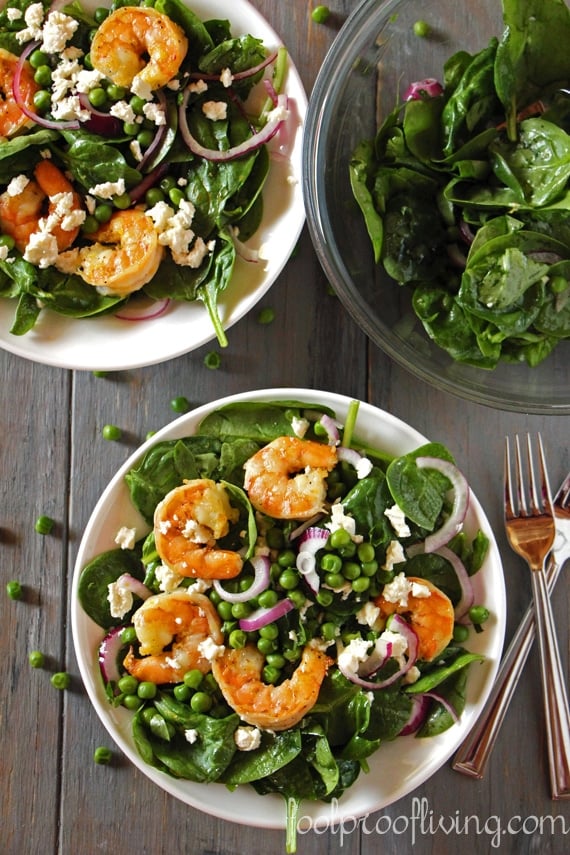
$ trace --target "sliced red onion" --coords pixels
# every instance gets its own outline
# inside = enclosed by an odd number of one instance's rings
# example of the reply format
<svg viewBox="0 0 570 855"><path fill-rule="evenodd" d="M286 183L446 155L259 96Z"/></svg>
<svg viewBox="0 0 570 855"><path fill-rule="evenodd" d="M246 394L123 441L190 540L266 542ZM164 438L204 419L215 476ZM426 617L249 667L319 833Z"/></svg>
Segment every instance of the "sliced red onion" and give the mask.
<svg viewBox="0 0 570 855"><path fill-rule="evenodd" d="M103 680L107 683L111 681L118 681L121 675L117 664L120 651L124 647L124 643L121 638L122 628L116 627L110 630L99 645L98 658L99 665Z"/></svg>
<svg viewBox="0 0 570 855"><path fill-rule="evenodd" d="M422 80L411 83L406 90L403 97L403 101L416 100L423 100L430 98L441 96L444 91L443 87L437 79L433 78L427 78Z"/></svg>
<svg viewBox="0 0 570 855"><path fill-rule="evenodd" d="M438 693L433 691L432 691L422 693L425 697L430 698L438 703L440 703L450 715L455 723L459 722L459 717L456 711L450 702Z"/></svg>
<svg viewBox="0 0 570 855"><path fill-rule="evenodd" d="M391 617L390 630L394 629L405 637L408 645L408 656L403 666L397 671L389 677L382 681L376 682L370 681L351 671L342 667L342 663L338 665L339 669L344 675L349 680L362 688L374 691L384 688L394 683L408 672L414 664L417 658L418 646L418 638L416 633L411 627L400 615L395 614Z"/></svg>
<svg viewBox="0 0 570 855"><path fill-rule="evenodd" d="M230 227L230 234L235 247L237 255L245 261L253 263L259 262L259 251L249 247L239 239L236 228Z"/></svg>
<svg viewBox="0 0 570 855"><path fill-rule="evenodd" d="M264 78L263 83L267 92L269 97L274 105L278 104L277 103L277 93L273 85L272 81L267 78Z"/></svg>
<svg viewBox="0 0 570 855"><path fill-rule="evenodd" d="M316 595L320 587L320 579L316 567L316 555L319 550L323 548L327 541L330 533L327 529L316 527L310 527L300 536L298 553L296 561L296 566L298 571L304 578L307 584Z"/></svg>
<svg viewBox="0 0 570 855"><path fill-rule="evenodd" d="M270 54L259 64L243 71L232 74L232 79L235 81L243 80L255 75L273 62L274 62L278 55L278 51L275 51ZM191 72L188 76L189 79L201 79L205 81L220 81L220 74L206 74L199 72Z"/></svg>
<svg viewBox="0 0 570 855"><path fill-rule="evenodd" d="M338 426L334 419L327 414L323 414L320 419L319 422L326 432L328 439L328 444L335 446L340 443L340 436Z"/></svg>
<svg viewBox="0 0 570 855"><path fill-rule="evenodd" d="M127 590L141 599L144 600L151 596L152 592L145 584L129 573L124 573L117 578L116 582L122 589Z"/></svg>
<svg viewBox="0 0 570 855"><path fill-rule="evenodd" d="M233 593L229 592L224 588L219 580L213 580L213 587L221 598L231 603L241 603L246 602L255 597L267 589L270 581L270 562L268 557L263 555L256 555L251 558L250 562L254 569L254 578L251 586L244 591Z"/></svg>
<svg viewBox="0 0 570 855"><path fill-rule="evenodd" d="M115 317L121 320L134 322L155 319L163 315L172 301L168 298L157 300L145 297L146 298L137 297L136 301L128 303L115 313Z"/></svg>
<svg viewBox="0 0 570 855"><path fill-rule="evenodd" d="M273 606L269 608L260 608L254 611L247 617L239 620L239 628L246 632L251 632L256 631L267 625L276 621L284 616L295 607L292 602L288 597L279 601Z"/></svg>
<svg viewBox="0 0 570 855"><path fill-rule="evenodd" d="M149 164L160 147L168 131L168 124L166 123L156 126L156 131L152 141L145 151L141 160L138 165L138 169L142 170ZM159 89L156 94L159 105L166 114L166 98L163 92Z"/></svg>
<svg viewBox="0 0 570 855"><path fill-rule="evenodd" d="M76 130L80 128L80 124L78 120L68 120L59 121L47 119L39 115L29 108L23 99L21 93L21 78L24 65L27 58L41 44L38 40L28 43L20 55L16 67L13 80L12 90L14 98L20 110L30 119L42 127L50 129L65 130Z"/></svg>
<svg viewBox="0 0 570 855"><path fill-rule="evenodd" d="M194 154L214 162L225 162L249 154L270 141L278 131L285 120L279 113L267 122L261 130L242 143L227 150L210 149L203 146L193 137L188 126L186 112L190 89L186 88L179 110L179 125L182 136L186 144ZM286 94L279 94L278 99L278 108L287 109L288 100Z"/></svg>
<svg viewBox="0 0 570 855"><path fill-rule="evenodd" d="M452 537L460 530L466 515L469 503L469 487L466 479L457 467L448 461L434 457L417 457L416 462L417 467L434 469L440 472L451 482L454 495L451 513L440 529L427 536L424 543L425 552L430 553L447 544Z"/></svg>
<svg viewBox="0 0 570 855"><path fill-rule="evenodd" d="M129 190L129 196L132 204L135 204L143 198L148 190L160 181L167 173L169 169L168 163L163 163L158 165L155 169L148 173L139 184Z"/></svg>
<svg viewBox="0 0 570 855"><path fill-rule="evenodd" d="M357 476L360 479L367 476L370 472L372 468L372 464L370 460L361 454L355 449L342 446L337 447L337 458L341 461L347 462L349 464L356 470Z"/></svg>
<svg viewBox="0 0 570 855"><path fill-rule="evenodd" d="M455 618L457 620L461 619L467 612L474 602L474 592L471 580L463 563L457 554L444 545L433 552L448 560L453 567L459 582L461 591L461 596L459 601L454 610Z"/></svg>
<svg viewBox="0 0 570 855"><path fill-rule="evenodd" d="M83 127L96 134L103 136L118 137L122 130L122 122L117 117L94 108L90 101L86 93L79 93L79 100L82 107L90 112L90 118L82 123Z"/></svg>
<svg viewBox="0 0 570 855"><path fill-rule="evenodd" d="M426 717L430 704L430 699L425 693L418 695L411 695L412 707L408 720L398 735L403 736L415 733L423 723Z"/></svg>

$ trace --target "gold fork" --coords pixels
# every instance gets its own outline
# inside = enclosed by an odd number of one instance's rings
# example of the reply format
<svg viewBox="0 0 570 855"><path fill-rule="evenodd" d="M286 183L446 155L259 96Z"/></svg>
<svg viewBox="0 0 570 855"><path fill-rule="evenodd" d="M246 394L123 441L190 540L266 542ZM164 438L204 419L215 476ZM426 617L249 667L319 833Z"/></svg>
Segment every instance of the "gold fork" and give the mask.
<svg viewBox="0 0 570 855"><path fill-rule="evenodd" d="M546 720L546 731L552 799L570 798L570 788L567 774L570 762L570 713L545 573L545 562L555 539L555 523L542 440L538 433L540 485L540 497L537 487L530 435L527 435L530 511L528 510L523 476L519 437L515 436L515 459L514 464L516 487L514 492L511 474L511 454L507 436L505 452L505 495L504 499L505 529L510 545L516 553L525 559L530 569L534 603L536 632L539 642L541 679Z"/></svg>

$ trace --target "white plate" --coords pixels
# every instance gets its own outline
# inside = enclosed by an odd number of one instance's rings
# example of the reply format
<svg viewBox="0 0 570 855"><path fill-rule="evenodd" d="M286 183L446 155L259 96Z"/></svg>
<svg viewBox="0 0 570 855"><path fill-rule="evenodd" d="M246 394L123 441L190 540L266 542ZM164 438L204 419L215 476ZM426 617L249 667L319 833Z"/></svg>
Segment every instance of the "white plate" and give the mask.
<svg viewBox="0 0 570 855"><path fill-rule="evenodd" d="M209 814L246 825L271 828L284 828L285 808L282 796L272 795L261 796L245 785L230 793L222 784L200 784L175 779L145 764L138 755L130 731L132 714L123 708L114 709L107 703L97 661L97 650L104 633L82 610L77 597L78 581L82 568L98 553L115 547L114 537L122 525L137 527L137 538L149 529L132 506L124 480L125 473L157 442L191 435L201 420L213 409L235 401L297 400L325 405L333 409L342 422L351 399L330 393L301 389L270 389L231 396L201 407L169 424L144 444L119 470L99 500L83 536L76 563L72 589L72 631L80 671L89 696L102 722L120 748L138 768L161 788L184 802ZM505 588L501 561L492 529L477 499L472 495L464 529L473 536L479 527L489 538L490 548L483 566L474 579L477 601L488 604L492 613L483 633L470 635L468 649L485 654L485 663L470 667L466 708L458 724L437 737L425 739L402 737L384 745L369 759L370 773L361 775L334 807L323 803L303 802L298 816L309 817L313 825L323 825L365 815L388 805L411 792L437 771L455 751L475 722L490 691L498 666L503 644L506 615ZM428 441L420 433L384 411L362 402L359 409L356 432L359 437L395 456L408 452Z"/></svg>
<svg viewBox="0 0 570 855"><path fill-rule="evenodd" d="M207 311L201 303L171 303L168 311L158 319L141 322L120 321L111 315L92 319L69 319L49 311L43 311L34 328L23 336L15 336L9 332L13 322L16 300L0 299L0 347L17 355L34 361L63 368L93 370L121 370L159 363L191 351L216 338ZM223 326L227 330L250 311L268 290L281 272L296 244L305 221L301 184L302 127L307 107L306 93L290 57L284 90L289 96L290 115L287 126L268 145L274 155L264 191L264 215L259 229L247 245L255 249L263 247L267 262L251 263L238 258L230 286L219 297L219 311ZM246 0L188 0L188 4L202 20L219 18L230 20L234 36L249 33L261 39L270 50L279 47L283 42L256 9ZM85 9L103 5L96 0L84 0Z"/></svg>

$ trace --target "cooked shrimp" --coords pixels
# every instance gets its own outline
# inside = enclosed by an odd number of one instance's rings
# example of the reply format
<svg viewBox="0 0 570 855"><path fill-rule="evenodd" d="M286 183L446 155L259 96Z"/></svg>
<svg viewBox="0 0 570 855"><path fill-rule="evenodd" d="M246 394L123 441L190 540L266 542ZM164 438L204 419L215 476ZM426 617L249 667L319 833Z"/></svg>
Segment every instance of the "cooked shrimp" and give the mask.
<svg viewBox="0 0 570 855"><path fill-rule="evenodd" d="M49 160L40 160L34 170L34 179L27 182L21 191L14 194L9 188L0 197L0 227L2 232L13 237L17 248L24 253L32 235L41 232L52 234L57 243L57 249L60 253L71 246L78 234L80 223L85 218L80 197L63 173Z"/></svg>
<svg viewBox="0 0 570 855"><path fill-rule="evenodd" d="M74 250L60 256L58 263L64 269L73 270L89 284L97 288L104 294L126 296L138 290L151 280L160 266L163 254L163 248L158 241L158 234L151 219L139 207L114 213L110 220L89 236L93 243L89 246Z"/></svg>
<svg viewBox="0 0 570 855"><path fill-rule="evenodd" d="M204 642L218 645L222 643L221 622L216 610L210 600L202 594L179 590L169 593L163 593L149 597L134 614L133 623L140 645L141 658L135 657L132 646L122 663L127 671L138 679L159 684L180 682L188 670L197 669L204 673L211 671L210 660L201 652L200 645Z"/></svg>
<svg viewBox="0 0 570 855"><path fill-rule="evenodd" d="M322 510L326 495L326 476L335 467L337 460L336 449L332 446L288 436L282 436L272 441L246 461L244 486L254 507L261 512L278 519L308 519Z"/></svg>
<svg viewBox="0 0 570 855"><path fill-rule="evenodd" d="M244 561L237 552L217 547L217 541L229 533L229 524L237 522L240 512L231 506L227 492L223 486L209 479L196 479L188 481L169 492L156 508L154 518L154 531L156 548L163 562L174 571L185 577L209 579L228 579L240 574Z"/></svg>
<svg viewBox="0 0 570 855"><path fill-rule="evenodd" d="M17 104L13 94L13 81L19 58L5 49L0 48L0 136L11 137L24 127L34 123L25 114ZM19 91L23 102L30 110L34 110L33 97L40 87L34 82L34 71L28 62L24 62L20 79Z"/></svg>
<svg viewBox="0 0 570 855"><path fill-rule="evenodd" d="M417 596L412 593L407 594L407 605L402 605L398 602L391 602L381 595L374 600L375 605L380 608L381 614L385 617L397 613L406 618L418 637L418 658L427 661L432 660L443 651L452 638L454 626L454 608L451 601L444 592L427 580L419 577L407 577L410 583L416 583L429 590L429 596Z"/></svg>
<svg viewBox="0 0 570 855"><path fill-rule="evenodd" d="M153 90L163 87L176 76L187 51L188 41L181 27L164 14L150 7L141 8L126 6L114 11L98 28L91 44L90 57L93 67L120 86L131 87L135 78Z"/></svg>
<svg viewBox="0 0 570 855"><path fill-rule="evenodd" d="M222 654L212 660L212 672L228 705L246 722L257 727L276 731L285 730L297 724L312 708L316 702L323 680L332 661L325 653L309 646L305 647L300 663L291 677L278 685L270 685L261 681L261 672L266 657L252 644L239 649L225 648Z"/></svg>

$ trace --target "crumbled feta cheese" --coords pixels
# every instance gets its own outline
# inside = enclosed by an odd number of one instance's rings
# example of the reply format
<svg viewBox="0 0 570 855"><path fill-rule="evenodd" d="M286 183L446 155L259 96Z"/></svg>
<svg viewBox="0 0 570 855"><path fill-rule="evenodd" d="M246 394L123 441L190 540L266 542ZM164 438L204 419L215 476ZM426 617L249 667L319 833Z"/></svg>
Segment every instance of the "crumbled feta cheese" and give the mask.
<svg viewBox="0 0 570 855"><path fill-rule="evenodd" d="M372 470L373 466L372 462L367 458L363 456L358 461L355 468L358 480L361 480L369 475Z"/></svg>
<svg viewBox="0 0 570 855"><path fill-rule="evenodd" d="M78 93L88 93L100 83L106 76L97 70L79 69L75 76L75 87Z"/></svg>
<svg viewBox="0 0 570 855"><path fill-rule="evenodd" d="M340 669L344 672L357 673L361 664L368 659L371 646L371 642L365 639L359 637L351 640L341 651L337 657L337 663Z"/></svg>
<svg viewBox="0 0 570 855"><path fill-rule="evenodd" d="M201 94L207 91L208 87L207 83L202 79L197 81L189 84L187 88L190 93L195 94Z"/></svg>
<svg viewBox="0 0 570 855"><path fill-rule="evenodd" d="M8 247L5 245L1 245L0 248L0 260L6 260L9 252Z"/></svg>
<svg viewBox="0 0 570 855"><path fill-rule="evenodd" d="M384 514L389 520L397 535L399 537L405 538L411 536L411 531L405 519L405 514L397 504L396 504L391 507L384 510Z"/></svg>
<svg viewBox="0 0 570 855"><path fill-rule="evenodd" d="M198 737L198 731L193 728L189 728L184 731L184 735L186 740L189 744L193 744L197 741Z"/></svg>
<svg viewBox="0 0 570 855"><path fill-rule="evenodd" d="M176 79L172 79L167 85L167 88L171 90L172 91L177 91L179 90L181 85L180 80Z"/></svg>
<svg viewBox="0 0 570 855"><path fill-rule="evenodd" d="M400 542L396 540L392 540L388 546L386 553L386 559L384 565L382 565L382 569L386 570L387 572L391 572L396 564L401 563L405 560L405 554L402 546Z"/></svg>
<svg viewBox="0 0 570 855"><path fill-rule="evenodd" d="M291 421L291 426L294 433L297 437L303 438L306 434L309 428L310 424L309 420L305 418L293 417Z"/></svg>
<svg viewBox="0 0 570 855"><path fill-rule="evenodd" d="M145 101L150 101L152 98L152 91L151 86L139 75L134 76L131 86L131 91L140 98Z"/></svg>
<svg viewBox="0 0 570 855"><path fill-rule="evenodd" d="M11 7L11 8L6 9L6 15L8 20L12 22L21 19L23 15L22 11L19 9Z"/></svg>
<svg viewBox="0 0 570 855"><path fill-rule="evenodd" d="M129 148L133 156L137 162L142 161L143 157L142 149L139 141L135 139L129 143Z"/></svg>
<svg viewBox="0 0 570 855"><path fill-rule="evenodd" d="M356 616L358 623L371 627L375 624L380 612L379 607L375 605L373 601L367 601L356 614Z"/></svg>
<svg viewBox="0 0 570 855"><path fill-rule="evenodd" d="M387 602L395 603L402 607L408 606L408 598L410 594L417 598L428 598L431 594L430 588L425 585L408 579L404 573L399 573L392 581L383 587L382 595Z"/></svg>
<svg viewBox="0 0 570 855"><path fill-rule="evenodd" d="M229 88L232 84L233 80L234 79L230 68L224 68L220 75L220 80L222 84L225 88Z"/></svg>
<svg viewBox="0 0 570 855"><path fill-rule="evenodd" d="M63 121L86 120L91 116L87 109L82 108L80 100L78 95L71 95L56 102L52 99L52 114L54 119Z"/></svg>
<svg viewBox="0 0 570 855"><path fill-rule="evenodd" d="M193 593L203 593L211 588L211 583L204 579L195 579L192 584L191 589Z"/></svg>
<svg viewBox="0 0 570 855"><path fill-rule="evenodd" d="M155 103L148 103L143 106L143 113L145 117L151 121L157 126L166 125L166 117L164 109L159 105Z"/></svg>
<svg viewBox="0 0 570 855"><path fill-rule="evenodd" d="M110 106L109 112L111 115L126 123L134 124L137 117L131 105L125 101L118 101Z"/></svg>
<svg viewBox="0 0 570 855"><path fill-rule="evenodd" d="M39 231L30 235L30 237L23 256L25 260L38 267L44 269L54 264L58 256L58 249L56 237L48 232Z"/></svg>
<svg viewBox="0 0 570 855"><path fill-rule="evenodd" d="M7 187L6 192L8 196L15 197L22 193L29 182L29 178L25 174L21 174L11 179L11 180Z"/></svg>
<svg viewBox="0 0 570 855"><path fill-rule="evenodd" d="M344 509L342 503L336 501L331 507L331 521L324 524L326 528L333 532L339 529L343 529L348 532L355 543L359 543L363 541L363 536L355 534L356 524L354 518L344 514Z"/></svg>
<svg viewBox="0 0 570 855"><path fill-rule="evenodd" d="M125 191L125 182L122 177L115 182L105 182L94 186L87 191L94 196L103 199L110 199L114 197L122 195Z"/></svg>
<svg viewBox="0 0 570 855"><path fill-rule="evenodd" d="M191 226L195 211L194 205L188 200L182 199L177 212L164 202L160 202L152 208L146 210L145 214L152 219L158 232L160 244L169 248L176 263L183 266L198 268L207 254L213 251L216 242L211 241L206 244L200 236L196 238Z"/></svg>
<svg viewBox="0 0 570 855"><path fill-rule="evenodd" d="M122 526L117 533L115 539L115 543L122 549L133 549L136 541L136 529Z"/></svg>
<svg viewBox="0 0 570 855"><path fill-rule="evenodd" d="M107 598L109 603L111 616L114 618L121 618L130 611L133 605L133 595L131 591L126 588L124 582L120 579L108 585L108 596Z"/></svg>
<svg viewBox="0 0 570 855"><path fill-rule="evenodd" d="M44 25L42 31L43 49L48 53L58 54L64 50L66 44L72 37L80 23L73 18L59 11L55 10L50 12Z"/></svg>
<svg viewBox="0 0 570 855"><path fill-rule="evenodd" d="M213 121L225 120L227 117L227 106L226 102L214 101L208 101L203 103L202 108L203 114L209 119Z"/></svg>
<svg viewBox="0 0 570 855"><path fill-rule="evenodd" d="M421 672L417 666L413 665L407 672L403 677L402 682L407 684L411 684L416 682L419 678L421 676Z"/></svg>
<svg viewBox="0 0 570 855"><path fill-rule="evenodd" d="M188 519L185 524L181 532L182 535L192 543L201 544L207 544L211 542L212 538L212 530L207 526L203 525L192 519Z"/></svg>
<svg viewBox="0 0 570 855"><path fill-rule="evenodd" d="M225 648L223 645L218 645L212 640L214 639L208 637L198 644L198 653L210 662L219 656L224 652Z"/></svg>
<svg viewBox="0 0 570 855"><path fill-rule="evenodd" d="M42 36L42 26L44 18L44 9L42 3L31 3L24 12L24 20L26 24L25 28L15 33L17 41L22 44L31 40L41 40Z"/></svg>
<svg viewBox="0 0 570 855"><path fill-rule="evenodd" d="M178 588L183 580L185 578L167 566L163 564L156 566L155 572L155 576L159 584L160 590L164 592L170 592Z"/></svg>
<svg viewBox="0 0 570 855"><path fill-rule="evenodd" d="M237 749L243 751L249 751L257 749L261 742L261 733L258 728L250 726L239 726L234 733L234 739Z"/></svg>
<svg viewBox="0 0 570 855"><path fill-rule="evenodd" d="M321 652L325 652L331 645L335 643L334 639L328 640L321 638L317 638L313 637L308 643L308 646L312 648Z"/></svg>

